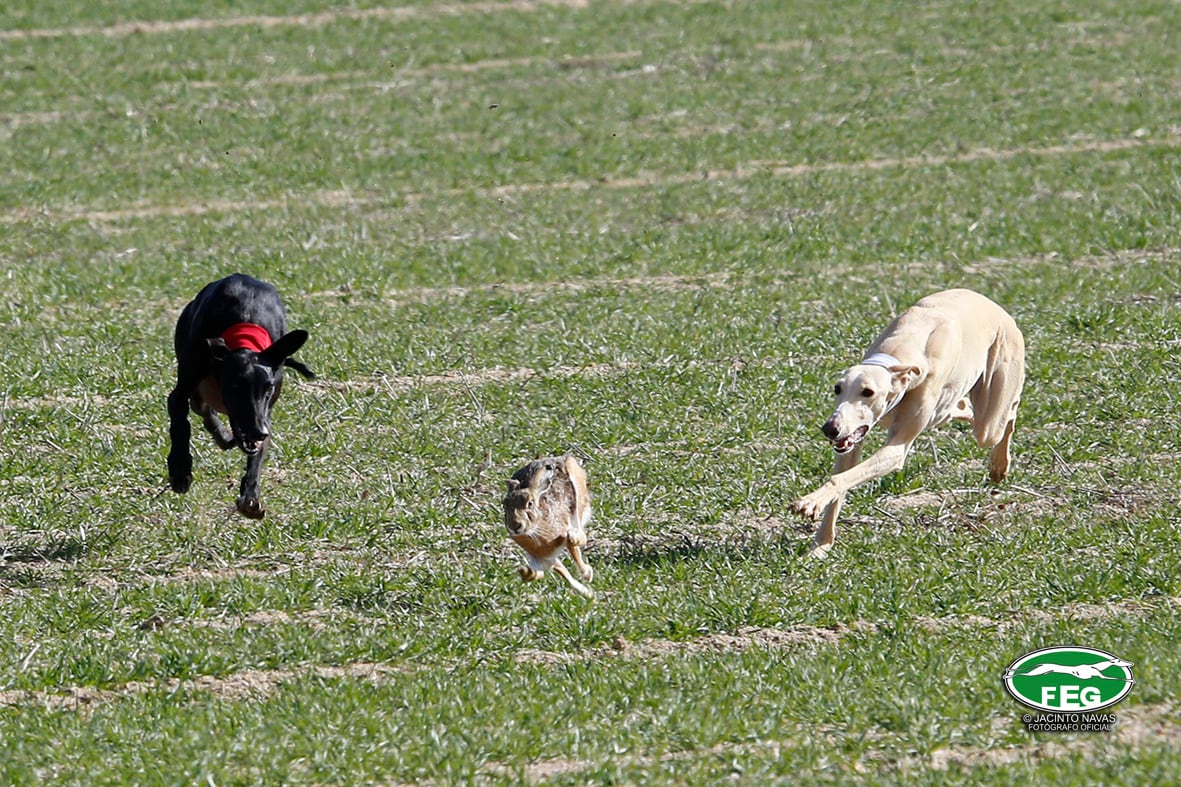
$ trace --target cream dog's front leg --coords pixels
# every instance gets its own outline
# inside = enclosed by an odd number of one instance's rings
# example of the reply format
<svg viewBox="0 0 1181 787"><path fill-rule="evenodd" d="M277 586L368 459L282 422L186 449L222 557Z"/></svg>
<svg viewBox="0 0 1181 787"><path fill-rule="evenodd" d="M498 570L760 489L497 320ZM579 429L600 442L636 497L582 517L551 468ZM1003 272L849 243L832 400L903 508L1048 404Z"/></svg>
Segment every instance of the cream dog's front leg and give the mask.
<svg viewBox="0 0 1181 787"><path fill-rule="evenodd" d="M844 498L842 494L824 508L823 520L814 537L812 547L806 555L810 558L817 559L825 557L831 549L835 539L836 529L836 524ZM847 453L837 455L834 465L833 474L835 476L856 466L860 460L863 447L859 444Z"/></svg>
<svg viewBox="0 0 1181 787"><path fill-rule="evenodd" d="M864 461L848 470L836 474L818 489L798 500L794 506L796 512L810 519L817 519L827 507L839 502L849 490L866 482L881 477L902 467L913 438L901 443L892 433L883 447Z"/></svg>

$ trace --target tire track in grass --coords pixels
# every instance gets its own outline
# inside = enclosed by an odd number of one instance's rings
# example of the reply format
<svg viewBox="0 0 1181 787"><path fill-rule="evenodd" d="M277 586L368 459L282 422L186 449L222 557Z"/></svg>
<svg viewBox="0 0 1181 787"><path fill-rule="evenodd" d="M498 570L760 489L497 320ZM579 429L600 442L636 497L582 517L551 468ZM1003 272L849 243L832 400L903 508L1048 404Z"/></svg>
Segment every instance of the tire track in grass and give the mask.
<svg viewBox="0 0 1181 787"><path fill-rule="evenodd" d="M214 80L184 81L184 86L191 90L315 85L336 82L358 81L363 84L346 86L342 89L379 88L389 85L388 78L429 78L444 74L471 74L489 71L548 66L561 70L598 67L640 58L643 53L637 50L556 57L540 56L492 59L465 63L444 63L415 67L391 67L388 74L371 71L345 71L310 74L283 74L230 82ZM0 133L28 126L74 121L86 121L110 115L109 111L89 109L0 113ZM178 102L168 102L145 107L126 109L129 116L141 116L148 113L162 113L184 109L185 105Z"/></svg>
<svg viewBox="0 0 1181 787"><path fill-rule="evenodd" d="M403 392L426 387L451 387L463 389L498 383L509 383L540 379L611 378L639 372L704 369L736 369L736 360L732 358L707 359L676 357L657 361L620 361L551 366L542 368L494 366L471 371L453 370L438 373L409 375L381 374L362 379L330 380L323 378L299 381L299 387L309 395L322 397L334 394L383 390ZM0 416L6 409L25 410L44 408L82 408L87 410L110 405L117 401L141 401L158 397L159 391L145 389L115 397L109 397L84 393L25 397L7 397L0 402ZM788 369L798 365L832 361L830 356L804 356L789 353L774 358L742 359L741 365L772 369L781 368Z"/></svg>
<svg viewBox="0 0 1181 787"><path fill-rule="evenodd" d="M830 354L805 356L792 353L766 358L669 359L664 361L623 361L554 366L542 368L501 366L406 375L393 374L335 380L322 378L299 383L317 395L379 389L409 390L427 386L476 386L490 383L522 381L535 377L574 378L582 375L603 377L653 369L726 366L740 372L742 367L789 368L796 364L840 364L844 361ZM377 298L392 308L501 293L527 298L559 292L577 294L599 289L638 289L661 292L730 291L740 287L747 280L741 272L589 278L519 283L498 282L466 286L409 288L394 290ZM964 274L984 274L1006 268L1020 268L1050 263L1089 269L1106 269L1135 262L1167 262L1181 255L1181 248L1127 249L1063 260L1056 253L1008 258L990 257L958 264ZM0 394L0 419L7 409L25 410L45 407L95 409L109 408L123 401L137 401L158 395L155 391L143 390L113 396L89 391L35 396ZM1101 343L1079 340L1079 346L1091 349L1098 347L1122 352L1147 347L1173 346L1177 340L1166 339L1157 341ZM153 301L136 301L136 309L155 316L162 310L178 313L186 299L171 298ZM292 295L290 301L319 299L348 301L355 294L345 288ZM64 319L73 323L82 318L81 309L72 308L63 317L50 305L37 318L43 323ZM824 270L825 276L842 277L854 270L864 270L864 265L833 264ZM96 311L128 314L125 299L93 306ZM907 270L912 263L889 263L889 270ZM1144 301L1154 303L1161 300L1160 296L1149 294ZM801 311L816 304L809 302L797 305ZM929 263L913 263L915 267L929 268ZM364 303L374 300L366 296L359 296Z"/></svg>
<svg viewBox="0 0 1181 787"><path fill-rule="evenodd" d="M475 370L449 370L443 372L405 375L393 374L376 374L366 378L300 380L298 385L308 396L321 397L352 393L380 391L403 392L434 387L472 389L487 385L542 380L604 379L648 372L700 370L723 370L733 378L745 367L787 371L805 365L843 366L842 358L831 354L809 355L789 352L784 355L764 358L731 358L703 359L679 356L657 361L618 361L542 367L487 367ZM116 404L154 400L160 396L160 391L145 389L114 396L94 395L84 392L76 394L63 393L39 396L6 396L0 403L0 418L6 410L25 411L44 408L80 409L88 413ZM94 427L122 434L138 434L142 426L128 427L123 423L100 424ZM1154 348L1160 346L1160 341L1144 344L1122 343L1121 351L1145 346ZM1168 454L1153 454L1136 460L1164 458L1167 462L1175 457ZM644 447L632 445L616 448L619 453L633 452ZM1080 343L1081 347L1092 348L1094 343Z"/></svg>
<svg viewBox="0 0 1181 787"><path fill-rule="evenodd" d="M496 295L503 294L527 297L557 293L578 294L598 289L640 289L650 292L689 292L709 289L730 290L743 275L732 271L710 273L682 274L672 273L626 277L595 277L555 280L540 282L498 282L465 286L437 287L419 287L396 290L384 296L382 300L391 307L429 303L447 299L460 299L478 295ZM306 297L317 298L349 298L353 293L337 290L312 292Z"/></svg>
<svg viewBox="0 0 1181 787"><path fill-rule="evenodd" d="M347 309L354 298L362 304L383 303L392 308L493 295L506 294L527 298L545 296L555 293L579 294L601 289L639 289L649 292L683 293L707 290L732 291L749 283L751 278L758 280L761 272L751 275L746 271L726 270L686 274L667 273L633 276L607 276L519 282L497 281L467 285L421 286L392 289L376 295L355 291L349 286L303 293L288 293L287 300L296 305L302 301L343 301ZM1181 256L1181 247L1115 249L1100 255L1086 255L1067 259L1056 253L1007 257L986 257L974 260L956 260L956 270L965 275L983 275L1003 269L1052 264L1090 270L1106 270L1131 263L1170 261ZM40 324L64 322L74 325L81 319L95 319L90 312L106 315L117 312L125 318L136 315L141 322L158 321L166 314L168 324L175 322L187 300L183 296L129 301L123 298L90 305L50 305L40 309L37 318ZM807 274L812 282L818 278L846 280L852 274L866 271L865 263L830 262L821 266L815 261L810 261L822 269ZM880 263L874 272L889 272L895 275L930 272L931 261L893 261ZM1167 298L1149 293L1134 297L1138 305L1162 303ZM826 307L825 301L809 300L796 305L801 310ZM793 283L793 279L775 277L769 284L783 286ZM1140 346L1133 342L1109 344L1121 350ZM1168 302L1181 305L1181 294L1167 297ZM101 403L105 397L96 393L90 399ZM769 282L761 281L759 286L765 288Z"/></svg>
<svg viewBox="0 0 1181 787"><path fill-rule="evenodd" d="M410 77L432 77L442 74L474 74L488 71L551 66L561 70L588 68L640 58L643 54L639 49L598 54L571 55L559 57L529 56L514 58L498 58L462 63L442 63L416 67L389 66L389 75L400 79ZM376 74L371 71L346 71L314 74L291 74L251 79L245 82L199 81L185 84L192 89L222 89L235 86L256 86L311 85L332 82L362 80L362 85L345 86L347 89L391 86L387 81L375 81Z"/></svg>
<svg viewBox="0 0 1181 787"><path fill-rule="evenodd" d="M363 304L383 303L391 308L433 303L450 299L458 300L472 297L505 294L528 298L560 293L578 294L600 289L639 289L649 292L698 292L708 289L731 291L746 278L742 272L724 271L686 274L669 273L635 276L606 276L522 282L497 281L463 286L424 286L395 289L378 296L356 293L348 286L303 293L287 293L286 300L294 305L303 301L350 301L355 298ZM74 325L81 319L95 319L83 314L88 311L106 314L117 312L125 316L135 313L143 321L160 321L165 314L167 323L175 323L187 301L186 297L169 297L157 299L113 300L93 305L68 304L47 306L38 312L39 323L62 321ZM830 266L844 271L865 266Z"/></svg>
<svg viewBox="0 0 1181 787"><path fill-rule="evenodd" d="M592 8L591 0L474 0L461 3L440 3L418 6L382 6L371 8L342 8L319 12L287 15L255 15L169 20L143 20L104 25L80 25L68 27L0 30L0 41L90 37L120 38L136 35L163 35L187 32L199 32L246 27L269 29L288 27L319 28L340 22L377 20L397 22L474 15L487 15L507 12L532 13L553 9L560 10L583 11ZM667 0L611 0L609 6L622 7L657 5ZM714 0L674 0L680 7L690 7L709 3Z"/></svg>
<svg viewBox="0 0 1181 787"><path fill-rule="evenodd" d="M493 199L549 192L581 192L602 189L636 190L732 180L744 181L760 176L779 178L797 178L823 174L875 172L888 169L916 169L986 162L1006 162L1020 157L1047 158L1176 146L1181 139L1181 135L1170 130L1158 137L1136 136L1121 139L1093 140L1037 147L983 148L955 154L926 155L812 163L790 163L779 161L753 161L728 169L709 169L685 173L646 173L619 178L576 179L479 187L443 189L437 192L383 195L359 194L347 189L285 194L253 200L221 199L168 205L144 204L115 209L75 208L14 209L0 214L0 224L15 224L38 220L103 223L161 218L193 217L216 213L249 212L295 209L306 207L341 209L354 207L383 206L399 203L411 206L429 198L450 199L475 195Z"/></svg>
<svg viewBox="0 0 1181 787"><path fill-rule="evenodd" d="M551 9L585 10L591 6L589 0L505 0L498 2L439 3L434 5L363 8L344 8L314 13L283 15L253 15L216 18L193 18L174 20L146 20L113 24L53 28L0 30L0 41L91 37L120 38L135 35L157 35L190 32L199 32L246 27L268 29L288 27L319 28L344 21L403 21L507 12L528 13Z"/></svg>

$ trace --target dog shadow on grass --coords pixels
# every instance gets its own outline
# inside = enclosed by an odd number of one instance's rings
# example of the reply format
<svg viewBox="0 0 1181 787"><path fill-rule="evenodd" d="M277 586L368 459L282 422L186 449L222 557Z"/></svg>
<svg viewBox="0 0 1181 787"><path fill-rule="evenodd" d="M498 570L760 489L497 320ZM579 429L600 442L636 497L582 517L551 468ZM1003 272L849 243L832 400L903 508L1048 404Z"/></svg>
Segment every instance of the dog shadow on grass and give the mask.
<svg viewBox="0 0 1181 787"><path fill-rule="evenodd" d="M62 568L67 569L89 552L89 545L78 536L49 534L44 539L30 538L14 543L0 543L0 587L29 589L34 588L43 588L62 583L63 579L60 571L54 569Z"/></svg>

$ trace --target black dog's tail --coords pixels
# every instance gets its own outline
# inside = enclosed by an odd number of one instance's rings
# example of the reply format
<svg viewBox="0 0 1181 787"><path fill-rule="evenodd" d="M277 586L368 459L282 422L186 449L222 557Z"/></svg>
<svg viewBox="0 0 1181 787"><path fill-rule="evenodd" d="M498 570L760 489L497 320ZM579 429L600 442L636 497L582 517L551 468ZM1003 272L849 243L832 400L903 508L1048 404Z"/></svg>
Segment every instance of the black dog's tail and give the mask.
<svg viewBox="0 0 1181 787"><path fill-rule="evenodd" d="M293 369L309 379L313 379L316 375L311 369L301 362L290 357L284 359L283 364L285 366Z"/></svg>

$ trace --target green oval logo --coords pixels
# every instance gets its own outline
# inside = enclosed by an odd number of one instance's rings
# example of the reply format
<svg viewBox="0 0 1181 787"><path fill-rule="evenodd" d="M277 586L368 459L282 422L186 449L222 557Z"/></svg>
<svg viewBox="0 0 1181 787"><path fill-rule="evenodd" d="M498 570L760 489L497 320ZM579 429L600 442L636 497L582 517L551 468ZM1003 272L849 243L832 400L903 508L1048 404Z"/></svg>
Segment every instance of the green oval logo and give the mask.
<svg viewBox="0 0 1181 787"><path fill-rule="evenodd" d="M1053 713L1096 712L1120 702L1128 693L1135 682L1131 672L1132 663L1100 650L1074 646L1061 646L1041 649L1023 655L1010 664L1002 676L1005 689L1017 701L1031 708Z"/></svg>

